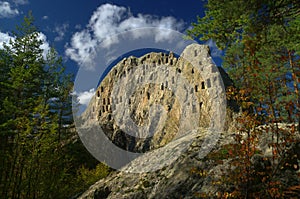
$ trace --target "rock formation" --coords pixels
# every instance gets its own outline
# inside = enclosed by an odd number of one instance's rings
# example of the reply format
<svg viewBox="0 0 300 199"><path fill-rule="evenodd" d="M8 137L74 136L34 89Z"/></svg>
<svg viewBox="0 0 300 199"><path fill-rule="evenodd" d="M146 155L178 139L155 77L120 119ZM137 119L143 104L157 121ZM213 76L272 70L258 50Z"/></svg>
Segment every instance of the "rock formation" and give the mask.
<svg viewBox="0 0 300 199"><path fill-rule="evenodd" d="M224 113L226 106L223 85L217 68L213 64L210 57L208 47L194 44L186 48L179 58L172 54L156 53L149 53L139 58L133 57L125 58L114 67L102 81L83 116L83 124L81 128L88 130L86 134L80 136L84 143L95 143L88 150L99 153L109 149L104 146L99 150L95 140L99 140L97 132L89 133L90 126L100 126L106 137L116 145L124 150L141 154L127 164L121 162L117 171L113 172L110 176L97 182L78 198L93 198L97 199L108 198L113 199L128 198L202 198L207 197L215 199L217 192L231 189L231 185L225 186L220 183L220 179L228 171L230 159L223 157L223 149L234 141L233 134L223 131L223 126L225 119ZM268 156L267 141L260 143L261 155L255 156L254 165L260 166L259 159ZM284 173L283 175L294 176L288 178L286 183L296 184L300 182L293 170L293 174ZM225 79L225 85L232 85L227 75ZM112 156L108 159L122 159L122 156ZM231 101L232 109L238 109ZM269 163L265 162L262 168ZM224 75L224 71L220 71ZM218 158L214 158L217 154Z"/></svg>
<svg viewBox="0 0 300 199"><path fill-rule="evenodd" d="M224 90L222 80L217 68L213 63L210 57L208 47L194 44L186 48L183 53L178 59L172 52L170 54L162 53L149 53L139 58L133 57L125 58L113 67L98 87L84 115L86 125L98 123L112 142L122 148L134 152L143 152L161 147L165 145L175 138L181 137L190 131L199 127L203 127L207 128L216 115L217 108L225 104ZM216 107L215 103L219 103Z"/></svg>

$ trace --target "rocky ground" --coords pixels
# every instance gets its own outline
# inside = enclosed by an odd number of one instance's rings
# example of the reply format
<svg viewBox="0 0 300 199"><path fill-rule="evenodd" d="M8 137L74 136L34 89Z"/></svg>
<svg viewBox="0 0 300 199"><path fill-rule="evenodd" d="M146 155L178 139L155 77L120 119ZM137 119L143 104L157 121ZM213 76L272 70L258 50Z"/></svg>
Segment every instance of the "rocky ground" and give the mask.
<svg viewBox="0 0 300 199"><path fill-rule="evenodd" d="M204 129L199 130L197 135L193 136L193 140L183 153L179 157L178 159L169 165L157 171L144 173L130 173L136 171L132 168L137 168L146 163L151 164L151 160L156 158L158 155L167 157L171 154L167 147L158 154L153 154L154 157L145 155L132 162L132 164L124 167L121 171L116 171L106 178L99 181L78 198L95 198L99 199L104 198L177 198L201 198L206 196L210 198L216 198L217 194L234 188L234 185L226 184L222 184L222 179L225 179L229 171L229 164L232 159L227 156L226 147L234 142L234 135L231 133L222 133L218 142L208 154L204 157L200 158L198 153L202 150L203 142L210 132ZM261 142L257 145L259 150L263 150L252 158L254 169L261 170L265 169L267 164L271 164L271 161L264 161L264 157L269 157L269 148L266 147L269 136L265 135L260 138ZM285 169L281 171L277 177L281 181L289 185L299 185L300 181L299 177L300 171L298 166L298 169ZM297 164L299 165L300 155L300 144L299 142L290 149L298 152ZM177 145L175 146L170 146L170 149L177 150L183 146ZM186 141L192 138L187 136Z"/></svg>

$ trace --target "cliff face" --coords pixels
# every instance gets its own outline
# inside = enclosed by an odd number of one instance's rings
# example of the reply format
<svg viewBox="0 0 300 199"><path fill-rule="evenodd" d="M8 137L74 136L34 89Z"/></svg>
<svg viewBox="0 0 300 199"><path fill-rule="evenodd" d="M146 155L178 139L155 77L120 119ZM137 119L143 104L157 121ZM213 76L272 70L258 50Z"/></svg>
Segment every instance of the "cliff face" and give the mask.
<svg viewBox="0 0 300 199"><path fill-rule="evenodd" d="M179 58L172 53L168 54L162 53L150 53L138 58L134 57L125 58L116 65L111 70L101 83L97 89L95 95L92 99L87 110L84 114L86 125L98 123L104 131L107 137L115 144L123 149L135 152L143 152L164 146L172 140L186 134L186 133L199 127L209 127L216 107L214 105L212 100L218 98L220 104L224 104L225 100L223 96L219 96L223 91L222 81L217 69L213 64L209 54L209 49L207 46L194 45L187 47Z"/></svg>
<svg viewBox="0 0 300 199"><path fill-rule="evenodd" d="M120 164L120 171L105 179L100 181L84 194L80 198L178 198L188 193L190 189L201 190L207 182L199 180L198 176L191 173L192 170L199 166L209 170L214 165L209 161L205 162L201 160L217 142L221 133L225 118L226 104L223 83L217 67L213 63L209 53L208 46L194 44L187 47L178 58L175 54L150 53L138 58L134 57L125 58L113 67L98 87L87 109L82 116L84 123L81 127L92 133L81 136L84 143L94 143L89 150L98 154L106 150L112 150L102 146L101 150L97 150L97 132L89 126L100 126L109 140L114 144L127 151L142 154L126 164ZM124 157L114 155L107 158L116 162ZM190 192L192 197L194 192Z"/></svg>

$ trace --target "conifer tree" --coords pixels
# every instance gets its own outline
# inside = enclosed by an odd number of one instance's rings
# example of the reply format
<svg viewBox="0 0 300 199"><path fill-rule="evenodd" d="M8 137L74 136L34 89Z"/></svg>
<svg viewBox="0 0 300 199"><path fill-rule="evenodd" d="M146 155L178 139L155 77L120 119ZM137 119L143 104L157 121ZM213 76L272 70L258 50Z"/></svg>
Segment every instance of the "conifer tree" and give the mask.
<svg viewBox="0 0 300 199"><path fill-rule="evenodd" d="M271 133L272 140L271 145L273 153L273 160L272 169L261 177L259 194L265 197L274 197L283 196L284 192L290 185L282 185L275 180L276 176L280 175L281 169L285 169L289 164L287 156L290 146L295 146L298 141L294 140L294 136L296 127L300 128L299 100L300 56L299 46L300 36L300 5L297 1L291 0L275 1L271 0L253 1L243 1L235 0L231 1L209 0L206 5L207 10L203 18L198 17L198 22L193 24L193 28L188 32L191 37L196 37L204 40L213 39L219 48L225 51L223 64L235 84L235 88L228 88L228 96L238 101L243 111L239 121L241 125L240 131L247 135L239 148L240 152L240 175L235 179L245 179L240 183L236 182L242 195L249 197L255 197L253 176L257 176L250 161L254 154L256 145L254 141L261 133ZM282 122L292 125L286 129L279 126ZM263 132L257 130L258 125L266 125ZM241 143L241 136L237 135L237 143ZM298 168L297 161L293 161L293 167ZM264 177L269 179L268 184Z"/></svg>
<svg viewBox="0 0 300 199"><path fill-rule="evenodd" d="M76 175L84 170L86 176L92 177L96 172L97 176L108 175L108 167L100 167L95 171L88 169L96 167L97 161L91 157L79 140L73 124L73 116L72 103L77 97L72 95L73 83L73 76L66 73L63 61L53 47L45 57L41 46L43 42L39 39L41 34L35 26L33 17L30 12L24 19L23 23L17 28L13 38L8 44L4 44L4 49L0 49L0 155L0 198L68 198L90 185L91 181L81 183L84 176Z"/></svg>

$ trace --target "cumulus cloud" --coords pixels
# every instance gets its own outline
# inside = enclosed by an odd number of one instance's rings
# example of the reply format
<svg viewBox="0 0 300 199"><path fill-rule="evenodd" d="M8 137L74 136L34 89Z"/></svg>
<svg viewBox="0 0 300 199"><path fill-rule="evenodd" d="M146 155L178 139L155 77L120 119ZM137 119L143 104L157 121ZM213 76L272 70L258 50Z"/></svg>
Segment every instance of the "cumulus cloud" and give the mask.
<svg viewBox="0 0 300 199"><path fill-rule="evenodd" d="M57 25L54 30L54 31L57 35L54 39L54 41L62 41L64 38L65 34L69 27L69 24L65 23L61 25Z"/></svg>
<svg viewBox="0 0 300 199"><path fill-rule="evenodd" d="M43 55L42 53L44 59L46 59L46 57L50 49L50 46L47 40L47 38L45 34L41 32L38 35L38 39L42 41L42 46L41 44L40 49L44 50L43 51ZM12 40L12 42L15 38L11 36L7 33L0 32L0 49L3 49L3 45L5 42L8 46L9 45L9 41Z"/></svg>
<svg viewBox="0 0 300 199"><path fill-rule="evenodd" d="M117 37L111 37L107 39L110 36L130 30L139 28L154 27L161 29L168 29L180 31L184 28L184 23L172 17L160 17L149 15L139 14L135 17L128 8L123 7L110 4L104 4L97 8L97 9L92 15L88 24L85 29L75 33L72 37L70 43L66 47L66 55L71 59L77 62L81 66L88 68L93 66L93 59L95 58L98 47L101 43L102 47L108 48L112 45L118 43ZM169 39L169 31L156 31L155 39L157 42ZM139 37L146 32L137 32L132 36Z"/></svg>
<svg viewBox="0 0 300 199"><path fill-rule="evenodd" d="M214 57L221 57L222 55L222 50L219 50L218 47L217 47L215 42L211 39L210 39L204 43L206 44L204 45L208 45L210 49L211 53L211 56Z"/></svg>
<svg viewBox="0 0 300 199"><path fill-rule="evenodd" d="M9 2L5 1L0 1L0 18L8 18L13 17L19 14L19 11L16 9L12 8L11 4Z"/></svg>
<svg viewBox="0 0 300 199"><path fill-rule="evenodd" d="M0 32L0 49L3 49L3 45L4 43L9 44L9 42L12 38L13 41L14 38L7 33L4 33Z"/></svg>
<svg viewBox="0 0 300 199"><path fill-rule="evenodd" d="M95 54L96 53L96 49L97 41L93 39L89 32L86 30L80 32L76 32L72 37L71 42L71 47L70 47L66 49L66 53L71 59L75 61L81 66L85 65L92 64L92 58Z"/></svg>
<svg viewBox="0 0 300 199"><path fill-rule="evenodd" d="M74 94L78 96L79 102L82 106L83 105L87 106L89 103L91 99L95 93L95 89L94 88L90 89L89 91L87 91L76 93Z"/></svg>

